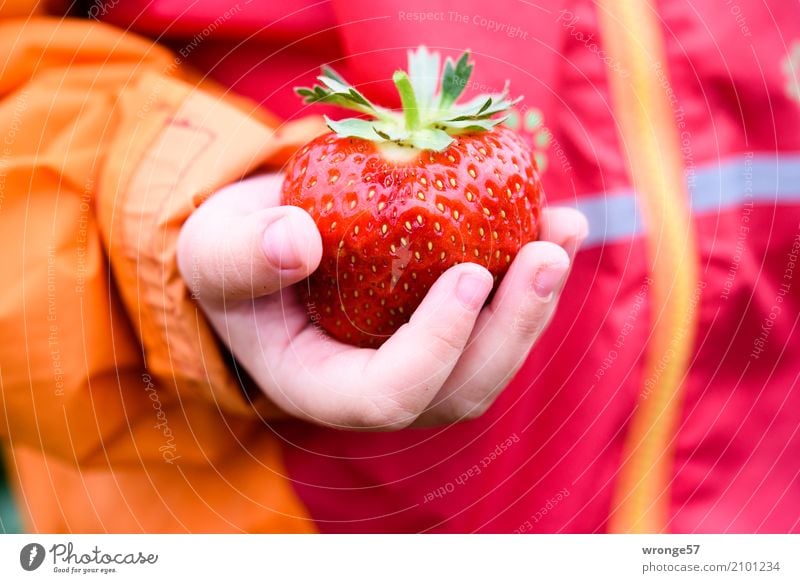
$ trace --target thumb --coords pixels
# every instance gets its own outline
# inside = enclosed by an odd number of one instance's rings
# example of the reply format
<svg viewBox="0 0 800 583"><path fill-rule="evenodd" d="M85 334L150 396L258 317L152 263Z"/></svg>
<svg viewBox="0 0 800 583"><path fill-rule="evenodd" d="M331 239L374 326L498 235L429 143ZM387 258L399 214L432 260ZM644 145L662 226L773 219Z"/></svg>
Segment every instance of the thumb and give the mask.
<svg viewBox="0 0 800 583"><path fill-rule="evenodd" d="M244 214L221 213L217 209L223 201L217 200L205 210L202 205L185 223L178 242L178 266L194 297L208 302L242 300L268 295L305 278L318 267L322 252L321 237L311 217L299 207L287 206L260 209Z"/></svg>

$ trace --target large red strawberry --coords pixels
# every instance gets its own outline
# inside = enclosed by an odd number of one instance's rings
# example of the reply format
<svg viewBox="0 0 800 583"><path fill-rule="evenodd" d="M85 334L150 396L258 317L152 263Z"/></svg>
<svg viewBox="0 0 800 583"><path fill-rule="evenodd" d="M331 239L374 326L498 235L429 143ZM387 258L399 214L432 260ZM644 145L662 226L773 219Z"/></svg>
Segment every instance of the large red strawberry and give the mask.
<svg viewBox="0 0 800 583"><path fill-rule="evenodd" d="M455 65L448 58L439 88L440 58L423 47L409 54L409 74L398 70L393 77L403 104L402 113L375 106L328 67L318 79L323 85L297 90L308 102L334 103L353 109L372 119L327 120L332 132L311 141L291 159L283 187L283 202L304 208L314 219L323 237L323 258L318 270L302 286L310 317L336 339L361 346L377 347L409 318L436 279L453 264L470 261L485 266L499 282L522 245L538 238L541 197L539 176L531 153L523 141L496 116L515 103L507 98L507 89L498 95L483 95L463 104L455 103L466 85L472 69L466 52Z"/></svg>

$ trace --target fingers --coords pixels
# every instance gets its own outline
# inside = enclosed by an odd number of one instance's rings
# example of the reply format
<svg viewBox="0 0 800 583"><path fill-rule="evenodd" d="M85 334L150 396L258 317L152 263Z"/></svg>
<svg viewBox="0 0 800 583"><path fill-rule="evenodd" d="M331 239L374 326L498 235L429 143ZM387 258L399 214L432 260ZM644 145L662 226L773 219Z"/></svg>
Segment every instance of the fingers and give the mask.
<svg viewBox="0 0 800 583"><path fill-rule="evenodd" d="M491 275L483 268L474 264L461 264L450 269L436 281L409 321L377 351L343 346L310 327L288 341L275 331L265 341L278 348L265 355L271 366L272 382L263 385L272 399L291 414L320 424L343 428L365 430L395 430L409 425L427 408L446 380L461 355L493 283Z"/></svg>
<svg viewBox="0 0 800 583"><path fill-rule="evenodd" d="M531 347L549 322L555 307L557 293L569 268L569 259L564 249L550 242L534 242L523 247L502 282L492 302L482 313L475 327L472 340L454 372L419 424L450 422L474 418L481 415L510 380L522 364Z"/></svg>
<svg viewBox="0 0 800 583"><path fill-rule="evenodd" d="M459 359L470 336L481 309L493 285L492 275L484 267L468 263L453 267L439 278L406 325L402 327L376 352L365 372L372 385L378 388L385 397L384 401L392 419L397 417L396 407L408 414L407 423L412 422L428 405L450 374Z"/></svg>
<svg viewBox="0 0 800 583"><path fill-rule="evenodd" d="M261 187L264 181L247 184L243 182L229 189L223 189L198 209L183 226L178 243L178 262L181 273L189 285L194 297L206 302L234 301L267 295L305 278L318 266L322 251L321 237L311 217L304 210L290 206L283 206L245 210L257 196L264 197Z"/></svg>
<svg viewBox="0 0 800 583"><path fill-rule="evenodd" d="M559 294L570 267L571 259L588 233L586 218L577 210L566 208L551 208L543 212L542 241L529 244L522 248L502 282L492 302L483 312L477 322L467 348L458 364L429 409L417 420L416 425L430 425L478 417L487 409L521 366L532 346L546 328L553 315Z"/></svg>
<svg viewBox="0 0 800 583"><path fill-rule="evenodd" d="M568 207L552 207L543 209L542 218L542 229L540 240L552 242L564 248L570 257L574 257L581 243L586 239L589 229L586 217L578 210Z"/></svg>

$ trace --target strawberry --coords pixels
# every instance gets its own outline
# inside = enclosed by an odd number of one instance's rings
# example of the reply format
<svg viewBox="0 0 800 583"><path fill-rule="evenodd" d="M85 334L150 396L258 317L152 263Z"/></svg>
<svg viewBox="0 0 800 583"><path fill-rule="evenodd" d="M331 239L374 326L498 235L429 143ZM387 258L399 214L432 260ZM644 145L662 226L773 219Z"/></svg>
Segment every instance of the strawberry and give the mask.
<svg viewBox="0 0 800 583"><path fill-rule="evenodd" d="M318 79L323 85L296 90L309 103L321 102L343 105L368 116L372 119L325 120L332 131L315 139L296 153L288 165L282 193L283 203L299 206L311 215L321 232L323 244L322 263L302 286L305 303L313 320L335 339L364 347L377 347L408 320L436 279L448 268L460 262L472 262L485 266L499 282L522 245L538 238L541 207L541 183L533 157L523 140L496 117L516 102L507 98L507 88L499 95L483 95L463 104L456 103L473 69L466 52L455 64L448 58L439 90L440 56L421 47L409 55L409 75L400 70L393 75L403 106L402 113L375 106L328 67Z"/></svg>

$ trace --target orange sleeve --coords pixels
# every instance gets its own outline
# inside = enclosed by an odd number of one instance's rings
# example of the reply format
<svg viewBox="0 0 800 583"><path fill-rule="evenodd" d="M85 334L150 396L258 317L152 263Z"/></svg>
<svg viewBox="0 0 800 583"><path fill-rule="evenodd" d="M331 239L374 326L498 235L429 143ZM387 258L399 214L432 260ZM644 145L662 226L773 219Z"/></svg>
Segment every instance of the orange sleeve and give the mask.
<svg viewBox="0 0 800 583"><path fill-rule="evenodd" d="M19 18L50 14L65 14L69 8L69 3L63 0L4 0L0 5L0 18Z"/></svg>
<svg viewBox="0 0 800 583"><path fill-rule="evenodd" d="M175 245L180 227L203 196L261 167L279 166L296 147L323 130L321 120L311 118L281 127L253 105L183 71L178 58L150 42L97 23L76 20L34 19L0 21L0 54L6 55L6 68L0 72L0 234L3 250L0 261L5 285L0 286L0 436L13 447L27 446L85 465L167 459L169 441L181 440L183 462L205 463L260 428L259 416L270 412L269 403L251 403L176 268Z"/></svg>

